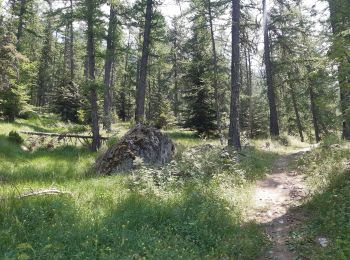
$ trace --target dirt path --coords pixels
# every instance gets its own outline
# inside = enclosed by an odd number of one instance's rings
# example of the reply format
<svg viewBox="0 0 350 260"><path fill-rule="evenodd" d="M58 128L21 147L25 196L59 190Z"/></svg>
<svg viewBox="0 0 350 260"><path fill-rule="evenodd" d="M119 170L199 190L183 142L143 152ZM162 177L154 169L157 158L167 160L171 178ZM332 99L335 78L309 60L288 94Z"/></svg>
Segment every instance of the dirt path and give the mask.
<svg viewBox="0 0 350 260"><path fill-rule="evenodd" d="M287 260L296 258L293 252L289 250L288 245L289 237L293 227L302 221L304 217L302 214L289 210L294 207L300 205L301 201L307 194L303 176L297 172L288 169L289 164L299 156L311 149L306 148L281 157L276 161L273 171L262 180L258 182L253 195L252 207L248 211L249 220L255 221L264 225L268 236L271 241L272 245L266 254L262 259L270 259Z"/></svg>

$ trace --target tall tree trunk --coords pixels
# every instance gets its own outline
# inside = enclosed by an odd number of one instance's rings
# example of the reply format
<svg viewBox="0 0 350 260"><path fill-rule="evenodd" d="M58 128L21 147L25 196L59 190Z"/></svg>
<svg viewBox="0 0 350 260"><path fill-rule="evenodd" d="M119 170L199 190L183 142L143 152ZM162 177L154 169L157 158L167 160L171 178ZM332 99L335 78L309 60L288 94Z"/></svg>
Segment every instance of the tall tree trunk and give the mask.
<svg viewBox="0 0 350 260"><path fill-rule="evenodd" d="M317 143L321 141L320 134L320 132L318 122L318 117L317 108L315 100L315 94L312 86L310 83L309 88L309 94L310 98L311 110L313 122L314 130L315 134L315 138Z"/></svg>
<svg viewBox="0 0 350 260"><path fill-rule="evenodd" d="M343 122L342 123L342 137L347 140L350 140L350 87L349 89L350 81L350 61L348 57L346 57L346 53L341 57L339 57L338 70L338 78L340 90L340 103L342 115ZM336 36L343 31L349 28L350 24L350 18L349 14L350 10L350 3L345 1L341 2L340 0L328 0L329 4L330 12L330 21L332 29L333 35Z"/></svg>
<svg viewBox="0 0 350 260"><path fill-rule="evenodd" d="M249 112L248 110L249 116L248 122L249 130L249 134L250 138L253 138L253 112L254 108L253 97L252 98L253 94L252 75L251 56L249 48L247 48L247 60L248 64L247 71L247 83L249 103Z"/></svg>
<svg viewBox="0 0 350 260"><path fill-rule="evenodd" d="M74 49L74 29L73 24L74 20L73 5L73 0L70 0L70 18L69 22L70 36L70 42L69 40L70 46L70 75L71 81L74 81L75 77L75 73L74 68L75 70Z"/></svg>
<svg viewBox="0 0 350 260"><path fill-rule="evenodd" d="M290 93L292 101L294 112L295 112L296 120L297 125L299 134L302 143L303 142L304 142L303 130L301 121L298 107L297 102L297 100L293 83L291 81L291 76L289 72L288 74L288 78L290 82L289 86L290 88Z"/></svg>
<svg viewBox="0 0 350 260"><path fill-rule="evenodd" d="M21 51L21 40L23 35L24 23L24 16L26 11L26 7L27 1L25 0L20 0L20 4L19 19L17 29L17 33L16 38L17 36L17 42L16 47L18 51Z"/></svg>
<svg viewBox="0 0 350 260"><path fill-rule="evenodd" d="M153 0L147 0L146 12L145 17L145 25L144 30L143 45L141 61L140 68L140 75L139 84L137 88L136 103L136 122L140 123L144 121L145 103L145 98L147 79L147 72L149 52L150 38L151 27L152 17L152 10Z"/></svg>
<svg viewBox="0 0 350 260"><path fill-rule="evenodd" d="M74 19L73 8L73 4L72 0L70 0L70 4L69 8L70 10L69 17L67 22L65 31L64 52L64 69L66 78L70 81L74 81L75 74L74 67L74 30L73 25Z"/></svg>
<svg viewBox="0 0 350 260"><path fill-rule="evenodd" d="M240 38L240 0L232 0L232 51L231 74L231 95L230 118L229 137L228 141L228 145L234 148L237 152L241 150L240 134L239 121L239 109L240 79Z"/></svg>
<svg viewBox="0 0 350 260"><path fill-rule="evenodd" d="M108 30L107 41L106 55L105 62L104 87L104 111L103 124L103 128L109 132L111 131L111 73L113 65L115 52L115 31L117 23L116 14L116 10L114 4L111 4Z"/></svg>
<svg viewBox="0 0 350 260"><path fill-rule="evenodd" d="M271 136L279 136L279 131L278 118L276 104L275 90L273 80L272 68L272 64L270 54L271 53L270 48L269 31L268 26L269 26L267 6L266 5L266 0L263 0L264 20L264 27L263 25L264 31L264 58L266 74L266 81L268 90L267 92L269 103L270 117L269 115L270 127L270 132Z"/></svg>
<svg viewBox="0 0 350 260"><path fill-rule="evenodd" d="M95 61L94 30L93 25L94 27L94 20L93 18L95 9L94 5L93 0L86 0L87 8L87 51L86 74L86 79L90 88L91 115L92 133L93 137L92 146L92 150L97 151L100 146L100 142L99 125L98 114L97 93L95 79Z"/></svg>
<svg viewBox="0 0 350 260"><path fill-rule="evenodd" d="M130 32L128 38L127 50L125 56L124 74L123 78L123 82L121 87L120 96L120 105L119 116L124 123L126 120L127 115L126 108L126 89L128 78L128 74L127 72L129 64L129 60L130 42Z"/></svg>
<svg viewBox="0 0 350 260"><path fill-rule="evenodd" d="M177 24L175 21L174 41L173 45L174 49L174 88L174 114L177 119L178 119L179 111L179 102L178 83L178 57L177 52L178 48L177 35Z"/></svg>
<svg viewBox="0 0 350 260"><path fill-rule="evenodd" d="M221 111L219 99L219 95L218 74L218 66L217 55L215 39L214 35L213 20L211 4L211 0L208 0L208 9L209 19L211 38L213 56L212 63L213 61L214 77L214 81L213 83L215 96L215 100L216 118L218 131L220 139L221 145L225 144L224 143L222 132L221 117Z"/></svg>
<svg viewBox="0 0 350 260"><path fill-rule="evenodd" d="M47 104L48 98L48 92L53 90L53 82L52 73L50 69L52 68L52 57L53 59L52 50L52 23L50 14L52 13L52 4L50 0L46 0L49 5L49 15L47 16L47 20L45 30L44 44L43 45L38 74L37 95L37 106L43 106Z"/></svg>
<svg viewBox="0 0 350 260"><path fill-rule="evenodd" d="M63 64L65 77L68 77L68 73L70 56L70 48L69 31L69 23L66 24L66 25L64 37L64 45L63 60Z"/></svg>

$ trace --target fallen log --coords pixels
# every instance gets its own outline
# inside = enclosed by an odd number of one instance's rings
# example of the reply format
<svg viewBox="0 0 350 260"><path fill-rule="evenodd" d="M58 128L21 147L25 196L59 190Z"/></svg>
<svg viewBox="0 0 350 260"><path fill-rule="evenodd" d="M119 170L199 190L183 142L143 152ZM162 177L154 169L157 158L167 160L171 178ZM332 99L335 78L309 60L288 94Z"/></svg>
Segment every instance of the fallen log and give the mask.
<svg viewBox="0 0 350 260"><path fill-rule="evenodd" d="M53 188L51 189L41 189L33 191L20 195L18 198L22 199L23 198L34 196L51 195L60 195L64 194L69 195L73 195L69 192L66 192L58 190L58 189Z"/></svg>
<svg viewBox="0 0 350 260"><path fill-rule="evenodd" d="M35 132L21 131L19 132L24 134L31 135L41 136L54 137L58 137L61 139L66 138L70 138L93 139L93 137L92 136L84 135L73 134L65 133L60 134L58 133L51 133L39 132ZM100 140L105 141L109 139L108 137L102 137L101 135Z"/></svg>

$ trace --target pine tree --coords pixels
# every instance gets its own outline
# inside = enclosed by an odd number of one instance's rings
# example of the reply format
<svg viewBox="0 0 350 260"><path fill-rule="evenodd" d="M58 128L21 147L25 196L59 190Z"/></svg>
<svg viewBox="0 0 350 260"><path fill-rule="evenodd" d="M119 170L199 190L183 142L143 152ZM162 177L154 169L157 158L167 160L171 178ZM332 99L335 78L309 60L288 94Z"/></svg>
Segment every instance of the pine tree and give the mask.
<svg viewBox="0 0 350 260"><path fill-rule="evenodd" d="M232 0L232 51L231 74L231 96L230 115L230 119L229 136L228 145L232 147L237 151L241 150L240 132L239 115L239 108L240 86L240 31L240 0Z"/></svg>
<svg viewBox="0 0 350 260"><path fill-rule="evenodd" d="M19 79L20 63L26 61L26 58L22 54L18 52L15 46L16 42L16 39L13 33L5 31L2 27L0 30L0 112L6 119L10 121L14 121L19 114L25 104L26 98L24 90L20 87L19 83Z"/></svg>
<svg viewBox="0 0 350 260"><path fill-rule="evenodd" d="M212 84L209 71L211 67L210 52L210 34L207 28L207 22L205 16L205 8L199 1L195 0L192 4L196 11L193 18L192 33L193 33L192 37L185 46L190 57L186 75L184 76L187 87L185 91L185 99L187 102L187 117L185 123L185 127L192 128L196 130L200 134L208 135L217 129L217 125L215 123L216 115L215 110L213 107L211 85Z"/></svg>

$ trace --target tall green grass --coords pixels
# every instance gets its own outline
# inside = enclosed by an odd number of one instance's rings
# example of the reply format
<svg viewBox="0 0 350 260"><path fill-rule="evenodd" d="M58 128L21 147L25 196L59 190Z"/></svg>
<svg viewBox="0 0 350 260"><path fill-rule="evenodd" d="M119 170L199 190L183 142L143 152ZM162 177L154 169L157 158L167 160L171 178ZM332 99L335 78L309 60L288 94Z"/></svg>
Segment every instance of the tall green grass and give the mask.
<svg viewBox="0 0 350 260"><path fill-rule="evenodd" d="M294 245L301 256L310 259L350 259L350 143L333 148L328 147L322 147L305 156L300 160L299 164L301 168L307 175L307 180L313 196L301 209L307 213L308 217L306 221L298 230L294 232ZM325 237L328 241L328 245L322 248L317 241L317 237Z"/></svg>
<svg viewBox="0 0 350 260"><path fill-rule="evenodd" d="M107 177L98 177L87 173L94 161L96 154L83 147L61 146L51 149L39 148L31 152L24 151L19 144L11 143L6 136L10 130L18 130L29 129L36 130L36 125L47 131L68 131L67 127L61 126L53 119L48 118L43 120L19 122L12 124L0 122L0 258L9 259L139 259L143 258L164 259L180 258L189 259L215 258L220 259L257 259L265 249L266 241L262 228L253 223L245 224L242 213L249 197L249 189L253 181L264 175L271 167L276 157L275 153L252 148L244 150L239 164L233 169L220 165L214 166L218 162L216 157L206 157L206 164L213 168L204 169L209 177L204 179L188 178L177 179L161 184L150 175L150 181L141 182L135 176L138 172ZM170 134L173 139L184 147L206 143L189 131L173 130ZM53 187L68 193L59 195L32 196L24 198L18 197L33 190ZM191 169L191 164L181 166ZM126 128L117 130L125 133ZM208 140L215 143L217 140ZM237 173L243 172L242 176Z"/></svg>

